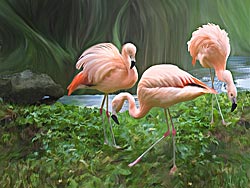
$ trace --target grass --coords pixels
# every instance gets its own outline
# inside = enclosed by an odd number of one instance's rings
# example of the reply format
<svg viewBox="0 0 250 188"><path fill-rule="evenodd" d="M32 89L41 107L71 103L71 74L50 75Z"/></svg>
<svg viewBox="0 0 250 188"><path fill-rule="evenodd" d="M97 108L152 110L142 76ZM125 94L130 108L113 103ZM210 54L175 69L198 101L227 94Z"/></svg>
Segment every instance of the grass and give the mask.
<svg viewBox="0 0 250 188"><path fill-rule="evenodd" d="M118 150L103 144L102 119L97 108L89 108L59 104L35 106L17 106L1 102L0 118L1 122L0 133L0 183L1 187L114 187L177 187L221 187L225 188L244 187L250 187L250 137L249 122L250 92L239 92L237 111L230 113L230 103L225 94L219 94L219 100L228 126L222 126L218 112L214 112L216 122L210 125L210 102L211 96L207 95L188 102L178 104L170 108L177 131L176 140L177 150L176 154L178 171L172 176L168 174L172 164L172 148L171 137L166 138L157 145L135 166L129 169L128 164L134 160L158 138L162 136L166 130L163 110L156 108L151 110L146 117L138 120L131 118L127 112L119 114L120 125L114 125L113 127L117 142L124 149Z"/></svg>

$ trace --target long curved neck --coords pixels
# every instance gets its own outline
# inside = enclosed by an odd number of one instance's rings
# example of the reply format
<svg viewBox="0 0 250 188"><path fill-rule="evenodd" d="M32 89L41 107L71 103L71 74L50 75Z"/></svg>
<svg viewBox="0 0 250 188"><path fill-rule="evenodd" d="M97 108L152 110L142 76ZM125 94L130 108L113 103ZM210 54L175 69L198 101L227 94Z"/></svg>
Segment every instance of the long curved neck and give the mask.
<svg viewBox="0 0 250 188"><path fill-rule="evenodd" d="M124 59L126 63L128 63L129 66L127 67L130 67L130 58L126 51L126 46L127 45L123 46L121 54Z"/></svg>
<svg viewBox="0 0 250 188"><path fill-rule="evenodd" d="M122 98L121 103L123 104L125 100L128 100L129 104L129 112L130 116L132 116L134 118L138 119L143 117L147 114L150 109L150 107L144 107L143 103L138 109L136 106L134 97L131 94L127 93L122 93Z"/></svg>
<svg viewBox="0 0 250 188"><path fill-rule="evenodd" d="M136 68L135 65L132 69L128 69L127 74L127 76L123 79L122 83L126 88L130 88L133 87L136 82L137 82L138 78L138 73Z"/></svg>
<svg viewBox="0 0 250 188"><path fill-rule="evenodd" d="M233 85L231 84L235 85L234 84L231 72L227 70L220 70L222 71L217 71L216 74L219 80L226 83L228 85Z"/></svg>

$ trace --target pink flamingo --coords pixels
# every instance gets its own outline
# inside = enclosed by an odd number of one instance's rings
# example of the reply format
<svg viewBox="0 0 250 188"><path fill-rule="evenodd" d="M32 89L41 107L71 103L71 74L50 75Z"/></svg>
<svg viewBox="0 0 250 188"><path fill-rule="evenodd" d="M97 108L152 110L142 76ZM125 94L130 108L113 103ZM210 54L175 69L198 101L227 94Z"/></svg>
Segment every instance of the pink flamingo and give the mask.
<svg viewBox="0 0 250 188"><path fill-rule="evenodd" d="M212 88L214 88L214 77L211 70L213 68L219 80L226 83L227 87L227 91L228 97L232 102L232 106L231 111L233 112L237 106L237 100L236 102L237 92L236 87L235 87L232 75L230 71L226 69L226 62L228 57L230 53L230 47L228 35L225 30L219 29L221 28L217 25L209 23L198 28L197 30L193 32L190 41L187 42L188 46L188 50L192 57L192 64L195 65L197 59L204 68L210 68L210 74L212 82ZM223 117L218 100L216 95L215 95L220 114L222 119L222 124L226 124ZM213 116L213 97L212 99L212 118L211 123L215 122L214 121Z"/></svg>
<svg viewBox="0 0 250 188"><path fill-rule="evenodd" d="M110 131L112 135L112 145L116 146L115 138L112 130L112 126L109 119L108 104L108 94L115 92L122 89L126 89L130 88L134 86L138 79L138 75L137 70L135 66L135 61L136 49L135 45L131 43L127 43L123 45L121 55L118 49L114 45L110 43L101 43L91 47L83 52L76 64L76 68L79 69L83 68L83 70L76 75L71 83L68 87L68 95L72 95L70 94L77 89L81 88L88 89L95 89L100 91L104 93L104 97L100 109L100 113L103 118L102 113L103 107L106 99L106 115L108 119L110 126ZM104 135L105 143L110 144L107 138L105 125L103 119L103 123Z"/></svg>
<svg viewBox="0 0 250 188"><path fill-rule="evenodd" d="M168 129L160 139L158 140L133 162L128 165L131 166L137 164L144 155L159 142L164 138L170 134L169 125L167 116L169 116L172 126L173 152L173 166L170 171L171 174L175 172L177 168L175 162L175 137L176 133L169 109L169 107L180 102L191 100L206 93L211 93L216 94L216 91L208 86L188 73L178 68L177 66L168 64L163 64L159 65L156 65L149 68L144 72L138 84L137 90L137 94L140 106L137 109L133 96L127 92L116 95L112 101L112 119L119 125L117 114L121 109L125 100L128 100L129 104L129 114L134 118L142 118L149 112L151 108L156 107L160 107L164 109L164 112Z"/></svg>

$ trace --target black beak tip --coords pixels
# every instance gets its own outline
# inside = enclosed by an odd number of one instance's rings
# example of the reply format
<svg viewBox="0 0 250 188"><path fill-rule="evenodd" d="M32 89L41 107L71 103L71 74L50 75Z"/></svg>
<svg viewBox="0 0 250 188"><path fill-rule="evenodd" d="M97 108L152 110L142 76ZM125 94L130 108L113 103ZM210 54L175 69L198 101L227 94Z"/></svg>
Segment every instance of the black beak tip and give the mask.
<svg viewBox="0 0 250 188"><path fill-rule="evenodd" d="M132 69L135 65L136 62L132 60L131 63L130 69Z"/></svg>
<svg viewBox="0 0 250 188"><path fill-rule="evenodd" d="M119 125L119 123L118 119L116 115L111 115L111 117L114 121L115 123Z"/></svg>
<svg viewBox="0 0 250 188"><path fill-rule="evenodd" d="M231 112L232 112L237 108L237 104L236 103L232 103L232 105Z"/></svg>

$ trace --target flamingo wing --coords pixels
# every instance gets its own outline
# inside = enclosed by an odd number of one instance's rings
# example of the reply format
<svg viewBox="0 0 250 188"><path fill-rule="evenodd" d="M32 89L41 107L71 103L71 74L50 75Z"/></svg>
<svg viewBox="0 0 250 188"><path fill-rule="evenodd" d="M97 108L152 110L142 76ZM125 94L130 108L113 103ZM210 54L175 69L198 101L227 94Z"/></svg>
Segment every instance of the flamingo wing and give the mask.
<svg viewBox="0 0 250 188"><path fill-rule="evenodd" d="M127 67L124 59L117 49L113 44L109 43L102 43L94 46L90 48L83 52L76 64L77 69L83 68L84 75L87 75L87 83L92 86L101 91L106 92L112 92L116 90L121 87L121 83L124 78L128 75L129 68Z"/></svg>
<svg viewBox="0 0 250 188"><path fill-rule="evenodd" d="M177 103L193 99L205 93L217 93L214 89L210 88L205 84L199 80L188 73L180 69L174 65L156 65L146 70L142 76L141 80L138 85L138 98L144 100L139 103L147 103L148 106L168 107Z"/></svg>
<svg viewBox="0 0 250 188"><path fill-rule="evenodd" d="M99 43L101 44L97 44L84 51L80 57L79 58L76 64L76 68L79 69L86 67L84 66L91 64L89 65L96 64L94 65L102 64L105 62L107 63L111 61L111 62L113 61L117 62L122 61L123 58L122 57L117 48L111 43Z"/></svg>
<svg viewBox="0 0 250 188"><path fill-rule="evenodd" d="M200 63L205 67L209 67L217 69L225 69L225 64L224 64L230 53L230 45L228 35L226 31L221 29L218 25L212 24L208 24L198 28L197 30L192 33L192 37L188 43L188 52L189 50L191 57L192 55L192 64L194 65L196 61L196 59L200 60ZM223 62L222 64L217 62Z"/></svg>

